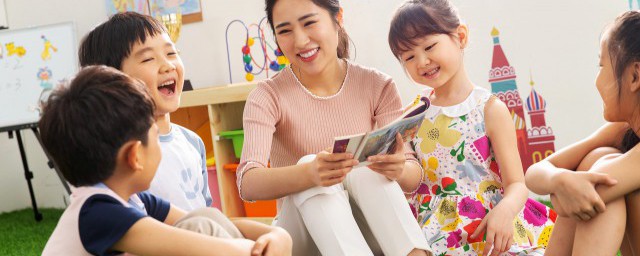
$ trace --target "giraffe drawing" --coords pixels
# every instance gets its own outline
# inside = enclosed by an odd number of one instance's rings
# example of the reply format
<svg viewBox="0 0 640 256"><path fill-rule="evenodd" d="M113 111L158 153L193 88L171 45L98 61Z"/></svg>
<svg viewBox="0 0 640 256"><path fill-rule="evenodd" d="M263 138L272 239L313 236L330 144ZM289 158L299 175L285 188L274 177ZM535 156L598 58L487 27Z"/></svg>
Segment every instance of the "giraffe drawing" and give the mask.
<svg viewBox="0 0 640 256"><path fill-rule="evenodd" d="M44 40L44 49L41 55L42 60L46 61L47 60L51 59L51 51L56 52L57 52L57 48L51 44L51 43L44 35L40 37Z"/></svg>

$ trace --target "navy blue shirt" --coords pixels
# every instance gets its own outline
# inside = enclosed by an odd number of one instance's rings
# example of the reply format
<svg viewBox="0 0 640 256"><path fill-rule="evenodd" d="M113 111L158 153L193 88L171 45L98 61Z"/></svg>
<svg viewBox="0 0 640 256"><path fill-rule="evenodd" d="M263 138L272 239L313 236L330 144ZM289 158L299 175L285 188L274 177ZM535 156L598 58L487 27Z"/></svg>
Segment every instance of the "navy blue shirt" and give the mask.
<svg viewBox="0 0 640 256"><path fill-rule="evenodd" d="M162 222L166 219L170 209L170 204L162 199L154 196L147 192L142 192L137 194L142 204L131 199L128 202L134 207L127 207L115 198L104 194L97 194L89 197L82 206L79 215L79 232L81 241L85 249L89 252L95 255L114 255L122 253L109 250L116 242L120 240L129 229L139 220L148 216ZM101 184L95 186L101 187Z"/></svg>

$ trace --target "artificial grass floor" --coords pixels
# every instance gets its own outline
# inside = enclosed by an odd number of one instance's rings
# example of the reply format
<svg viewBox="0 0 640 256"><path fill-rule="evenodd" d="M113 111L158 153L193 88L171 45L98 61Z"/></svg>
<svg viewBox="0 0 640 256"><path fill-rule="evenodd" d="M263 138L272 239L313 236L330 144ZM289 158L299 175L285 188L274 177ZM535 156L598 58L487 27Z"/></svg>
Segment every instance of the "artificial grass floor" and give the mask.
<svg viewBox="0 0 640 256"><path fill-rule="evenodd" d="M20 210L0 214L0 255L7 256L14 256L41 255L43 249L49 237L53 231L59 219L63 212L63 209L39 209L43 215L43 219L39 222L35 221L32 208ZM551 207L550 201L538 200L549 207ZM620 256L619 252L617 255Z"/></svg>
<svg viewBox="0 0 640 256"><path fill-rule="evenodd" d="M32 208L27 209L19 210L0 214L0 255L6 256L41 255L47 240L53 231L64 209L39 209L43 215L43 219L39 222L35 221Z"/></svg>

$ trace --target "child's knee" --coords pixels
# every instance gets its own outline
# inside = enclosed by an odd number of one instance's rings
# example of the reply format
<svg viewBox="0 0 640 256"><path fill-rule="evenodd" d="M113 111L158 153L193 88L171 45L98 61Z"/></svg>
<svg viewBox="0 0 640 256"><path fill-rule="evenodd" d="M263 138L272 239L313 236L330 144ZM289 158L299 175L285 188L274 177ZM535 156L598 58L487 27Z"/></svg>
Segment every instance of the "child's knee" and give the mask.
<svg viewBox="0 0 640 256"><path fill-rule="evenodd" d="M242 234L232 222L218 209L210 207L202 208L192 211L176 222L175 227L196 232L199 233L221 238L243 238Z"/></svg>
<svg viewBox="0 0 640 256"><path fill-rule="evenodd" d="M586 155L583 159L576 170L581 171L587 171L591 169L595 164L597 162L602 159L609 159L612 157L617 156L622 153L620 150L612 147L600 147L593 150Z"/></svg>
<svg viewBox="0 0 640 256"><path fill-rule="evenodd" d="M188 218L192 216L204 216L212 218L226 218L222 212L216 208L212 207L205 207L197 209L196 209L192 211L188 212L189 213L182 218Z"/></svg>
<svg viewBox="0 0 640 256"><path fill-rule="evenodd" d="M177 225L182 222L188 221L192 219L203 218L209 219L215 222L219 222L223 220L227 220L227 217L221 212L217 208L209 207L204 207L202 208L196 209L187 213L187 214L178 220L176 222L176 226Z"/></svg>
<svg viewBox="0 0 640 256"><path fill-rule="evenodd" d="M198 233L221 238L234 238L220 223L206 215L196 215L186 216L175 224L175 227L191 231Z"/></svg>

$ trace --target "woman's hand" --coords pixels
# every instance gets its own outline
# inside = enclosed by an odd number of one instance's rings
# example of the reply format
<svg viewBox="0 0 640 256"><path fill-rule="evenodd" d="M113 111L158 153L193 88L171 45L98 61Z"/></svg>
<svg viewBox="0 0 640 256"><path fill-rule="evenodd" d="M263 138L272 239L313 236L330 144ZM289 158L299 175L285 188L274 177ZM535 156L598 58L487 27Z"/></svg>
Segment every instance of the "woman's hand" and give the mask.
<svg viewBox="0 0 640 256"><path fill-rule="evenodd" d="M316 157L312 162L308 163L308 168L306 168L313 183L317 186L331 186L342 182L346 176L358 162L357 160L353 159L353 154L349 153L338 153L334 154L323 151L316 155Z"/></svg>
<svg viewBox="0 0 640 256"><path fill-rule="evenodd" d="M614 185L618 182L606 174L589 172L577 172L567 171L556 174L552 179L552 183L555 190L552 199L553 206L560 205L562 210L557 213L564 217L570 217L579 221L585 221L594 217L599 213L605 212L605 204L597 192L595 188L597 184Z"/></svg>
<svg viewBox="0 0 640 256"><path fill-rule="evenodd" d="M514 213L509 207L499 203L486 215L475 231L471 236L471 238L475 238L480 235L484 234L486 229L486 243L484 247L483 255L488 255L489 251L493 248L491 255L498 255L508 251L514 242L513 237L513 221L517 212Z"/></svg>
<svg viewBox="0 0 640 256"><path fill-rule="evenodd" d="M398 132L396 135L396 141L393 153L392 154L371 156L366 160L373 163L367 166L372 170L377 172L385 176L390 180L395 181L401 177L405 166L406 158L404 154L404 142L401 135Z"/></svg>

